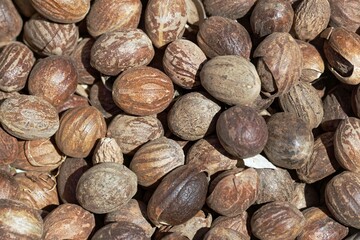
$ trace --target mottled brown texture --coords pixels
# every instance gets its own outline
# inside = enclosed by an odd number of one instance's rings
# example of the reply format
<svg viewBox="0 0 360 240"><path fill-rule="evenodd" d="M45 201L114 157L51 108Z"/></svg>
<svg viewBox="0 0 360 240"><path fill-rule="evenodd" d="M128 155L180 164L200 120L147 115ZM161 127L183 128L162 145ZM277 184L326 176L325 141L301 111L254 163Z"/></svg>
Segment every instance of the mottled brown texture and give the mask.
<svg viewBox="0 0 360 240"><path fill-rule="evenodd" d="M0 101L1 101L7 98L20 95L20 93L18 92L5 92L0 90Z"/></svg>
<svg viewBox="0 0 360 240"><path fill-rule="evenodd" d="M155 53L150 39L141 29L132 29L128 30L119 30L103 34L97 39L91 49L90 65L103 74L108 75L115 76L127 69L139 66L148 65L153 58Z"/></svg>
<svg viewBox="0 0 360 240"><path fill-rule="evenodd" d="M113 100L122 110L130 114L142 116L157 114L166 109L172 101L174 94L174 87L170 78L160 70L152 67L143 66L141 67L135 67L125 71L115 80L112 91Z"/></svg>
<svg viewBox="0 0 360 240"><path fill-rule="evenodd" d="M107 240L111 239L122 240L134 239L139 240L150 240L150 238L146 236L146 234L144 230L139 226L130 222L122 221L123 222L110 223L99 229L91 239L92 240Z"/></svg>
<svg viewBox="0 0 360 240"><path fill-rule="evenodd" d="M116 163L108 163L110 162L96 165L87 170L79 179L76 190L76 197L80 205L86 209L94 213L101 214L111 212L119 209L122 205L127 203L135 194L137 190L137 179L136 174L123 165Z"/></svg>
<svg viewBox="0 0 360 240"><path fill-rule="evenodd" d="M139 24L142 7L142 4L140 0L126 0L122 1L104 0L98 0L92 4L90 11L86 18L87 28L88 32L94 37L97 37L104 33L113 31L118 30L125 30L137 28L138 24Z"/></svg>
<svg viewBox="0 0 360 240"><path fill-rule="evenodd" d="M76 67L73 62L69 57L63 56L50 56L41 60L36 63L31 71L28 82L28 89L30 94L41 97L46 100L50 103L55 107L57 107L65 103L65 102L75 91L77 86L78 80L78 73Z"/></svg>
<svg viewBox="0 0 360 240"><path fill-rule="evenodd" d="M48 214L44 219L44 239L88 239L88 238L95 227L95 218L93 214L87 211L78 205L66 203L60 205Z"/></svg>
<svg viewBox="0 0 360 240"><path fill-rule="evenodd" d="M187 19L187 15L186 6L185 0L150 0L147 4L144 17L146 33L150 38L153 44L158 48L160 48L173 41L182 37Z"/></svg>
<svg viewBox="0 0 360 240"><path fill-rule="evenodd" d="M259 187L259 177L257 173L254 169L250 168L243 171L238 171L224 177L219 174L220 180L213 180L218 181L214 189L210 193L207 199L207 206L214 210L221 215L233 217L240 214L248 209L251 205L255 203Z"/></svg>
<svg viewBox="0 0 360 240"><path fill-rule="evenodd" d="M23 30L24 31L23 38L24 43L28 45L33 51L39 54L44 56L55 55L70 55L75 48L79 37L78 27L74 24L61 24L50 21L44 18L37 14L34 14L25 24Z"/></svg>
<svg viewBox="0 0 360 240"><path fill-rule="evenodd" d="M0 165L3 165L10 164L16 160L16 157L18 153L18 142L16 138L7 133L4 129L0 127Z"/></svg>
<svg viewBox="0 0 360 240"><path fill-rule="evenodd" d="M49 103L40 97L28 95L20 95L7 98L0 106L0 122L5 130L12 135L18 138L26 140L32 140L51 137L59 129L59 118L56 109Z"/></svg>
<svg viewBox="0 0 360 240"><path fill-rule="evenodd" d="M330 21L329 25L333 27L343 27L349 30L354 32L359 29L360 25L360 2L357 0L328 0L330 4L331 10L331 14Z"/></svg>
<svg viewBox="0 0 360 240"><path fill-rule="evenodd" d="M336 159L341 166L345 169L353 172L360 173L360 119L353 117L343 119L338 126L334 135L334 150Z"/></svg>
<svg viewBox="0 0 360 240"><path fill-rule="evenodd" d="M334 146L333 142L334 138L334 132L327 132L318 136L314 143L314 149L312 154L308 162L300 168L296 170L298 177L303 181L309 184L316 182L334 173L340 167L338 163L335 158L334 151Z"/></svg>
<svg viewBox="0 0 360 240"><path fill-rule="evenodd" d="M121 164L123 164L124 158L123 160L123 155L119 146L114 138L112 138L106 137L108 138L103 138L99 139L96 146L95 145L94 153L92 157L92 161L94 165L99 163L106 162L113 162Z"/></svg>
<svg viewBox="0 0 360 240"><path fill-rule="evenodd" d="M235 20L233 20L223 17L218 16L214 16L205 20L200 26L199 31L197 35L197 41L198 45L209 58L226 55L237 55L249 60L252 44L250 36L246 29L239 23Z"/></svg>
<svg viewBox="0 0 360 240"><path fill-rule="evenodd" d="M69 109L86 106L89 106L89 100L85 97L74 94L73 94L69 96L69 97L63 104L58 106L57 109L59 113L60 113Z"/></svg>
<svg viewBox="0 0 360 240"><path fill-rule="evenodd" d="M168 114L167 119L168 126L171 132L182 139L191 141L198 140L209 134L213 133L215 130L215 125L217 117L220 113L221 107L220 105L204 93L197 92L193 92L184 95L177 99L173 106L171 108Z"/></svg>
<svg viewBox="0 0 360 240"><path fill-rule="evenodd" d="M325 193L325 199L326 205L335 219L346 226L353 227L359 229L360 227L360 223L359 219L360 215L360 177L359 173L344 171L331 179L326 186Z"/></svg>
<svg viewBox="0 0 360 240"><path fill-rule="evenodd" d="M0 199L8 199L17 200L20 193L19 185L17 181L15 180L11 174L3 170L0 170Z"/></svg>
<svg viewBox="0 0 360 240"><path fill-rule="evenodd" d="M237 231L243 235L244 240L250 240L250 232L247 226L248 218L248 214L245 210L244 212L236 216L232 217L220 216L215 219L212 224L212 227L219 226Z"/></svg>
<svg viewBox="0 0 360 240"><path fill-rule="evenodd" d="M212 16L219 16L226 17L230 19L236 19L241 18L247 14L255 3L257 1L255 0L204 0L204 6L207 12Z"/></svg>
<svg viewBox="0 0 360 240"><path fill-rule="evenodd" d="M200 83L199 73L202 66L205 62L207 58L201 49L194 43L188 40L184 39L178 39L169 44L166 48L163 58L163 67L165 72L171 79L175 84L183 88L188 89L192 89L198 87Z"/></svg>
<svg viewBox="0 0 360 240"><path fill-rule="evenodd" d="M296 40L299 46L302 53L303 63L302 73L300 79L301 81L308 82L312 82L319 78L321 75L325 70L324 60L322 58L318 50L311 44L307 42L299 40Z"/></svg>
<svg viewBox="0 0 360 240"><path fill-rule="evenodd" d="M22 43L18 42L14 42L5 46L2 50L0 54L0 90L10 92L18 91L24 88L29 74L33 65L35 62L35 58L32 51L28 47Z"/></svg>
<svg viewBox="0 0 360 240"><path fill-rule="evenodd" d="M163 179L152 195L148 203L147 209L148 217L155 226L168 225L176 225L184 223L190 219L202 208L205 203L208 186L208 181L205 173L201 172L187 165L185 165L177 168L164 177Z"/></svg>
<svg viewBox="0 0 360 240"><path fill-rule="evenodd" d="M297 83L300 78L302 69L302 54L299 46L293 37L288 33L282 33L276 32L267 36L257 47L254 52L253 57L257 59L257 70L261 80L264 94L274 97L278 96L289 91L291 87Z"/></svg>
<svg viewBox="0 0 360 240"><path fill-rule="evenodd" d="M204 237L203 240L219 240L217 239L226 240L245 240L248 238L241 233L234 230L230 228L226 228L221 226L214 226L216 227L211 227Z"/></svg>
<svg viewBox="0 0 360 240"><path fill-rule="evenodd" d="M40 212L34 209L29 207L18 201L11 200L5 199L0 199L0 238L5 239L18 239L35 240L42 239L43 231L43 221L40 215Z"/></svg>
<svg viewBox="0 0 360 240"><path fill-rule="evenodd" d="M287 202L276 201L262 206L261 208L254 213L251 219L251 226L252 232L256 237L260 239L275 240L282 240L295 239L300 233L304 227L305 223L305 219L302 213L293 205Z"/></svg>
<svg viewBox="0 0 360 240"><path fill-rule="evenodd" d="M295 187L292 200L290 201L298 210L303 209L315 206L318 206L320 203L320 198L318 190L312 185L304 183L295 182Z"/></svg>
<svg viewBox="0 0 360 240"><path fill-rule="evenodd" d="M221 113L216 124L216 129L217 135L221 144L225 150L234 156L241 158L246 158L254 156L262 152L268 139L268 131L266 123L262 116L260 116L253 108L239 105L230 108Z"/></svg>
<svg viewBox="0 0 360 240"><path fill-rule="evenodd" d="M119 114L111 121L108 127L107 133L107 137L115 138L123 153L133 155L138 149L142 145L147 142L158 138L164 135L164 130L162 125L160 121L154 115L141 117L134 116L123 114Z"/></svg>
<svg viewBox="0 0 360 240"><path fill-rule="evenodd" d="M344 239L347 235L350 230L333 219L330 214L326 208L311 207L303 211L303 214L306 220L305 226L303 230L297 238L299 240L311 240L315 239L332 240L339 240Z"/></svg>
<svg viewBox="0 0 360 240"><path fill-rule="evenodd" d="M13 40L19 35L22 29L23 25L23 21L20 15L11 0L2 0L0 3L0 30L1 28L0 37L0 45L4 44Z"/></svg>
<svg viewBox="0 0 360 240"><path fill-rule="evenodd" d="M290 2L287 0L258 0L252 12L250 21L252 30L254 34L258 35L259 37L263 37L270 34L274 32L289 32L293 24L294 12Z"/></svg>
<svg viewBox="0 0 360 240"><path fill-rule="evenodd" d="M179 144L173 140L165 137L159 137L161 138L154 139L143 145L137 150L130 163L130 169L137 175L138 179L138 184L142 186L150 186L155 183L168 173L185 163L185 158L183 150Z"/></svg>
<svg viewBox="0 0 360 240"><path fill-rule="evenodd" d="M181 233L174 232L172 233L171 233L161 238L161 240L189 240L189 238L187 238L187 237L180 234Z"/></svg>
<svg viewBox="0 0 360 240"><path fill-rule="evenodd" d="M106 124L104 119L102 115L95 107L89 106L84 106L71 109L67 110L62 116L60 120L60 126L58 130L55 135L55 139L57 147L66 155L72 157L77 157L79 158L88 156L90 152L99 138L105 137L106 131Z"/></svg>
<svg viewBox="0 0 360 240"><path fill-rule="evenodd" d="M269 136L264 151L269 160L277 166L289 169L297 169L302 167L310 158L313 151L314 143L314 138L308 123L305 122L294 114L285 112L280 112L272 115L268 121L267 124Z"/></svg>

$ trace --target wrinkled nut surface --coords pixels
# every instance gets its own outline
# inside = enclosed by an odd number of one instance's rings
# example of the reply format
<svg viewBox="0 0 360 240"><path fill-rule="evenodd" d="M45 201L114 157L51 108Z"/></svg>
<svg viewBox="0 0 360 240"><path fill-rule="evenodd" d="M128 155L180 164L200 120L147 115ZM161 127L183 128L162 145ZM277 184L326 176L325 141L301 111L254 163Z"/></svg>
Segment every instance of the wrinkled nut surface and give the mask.
<svg viewBox="0 0 360 240"><path fill-rule="evenodd" d="M7 133L4 129L0 127L0 165L3 165L10 164L15 161L18 153L18 142L16 138Z"/></svg>
<svg viewBox="0 0 360 240"><path fill-rule="evenodd" d="M93 164L95 164L105 162L112 162L116 163L123 164L123 160L124 161L122 152L119 146L114 138L110 138L106 137L108 138L103 138L99 139L97 144L94 150L94 155L93 153L92 160Z"/></svg>
<svg viewBox="0 0 360 240"><path fill-rule="evenodd" d="M0 29L2 29L0 35L0 45L11 41L15 39L20 33L22 29L23 23L21 16L18 12L13 3L13 1L9 0L4 0L0 2L0 10L1 8L0 15Z"/></svg>
<svg viewBox="0 0 360 240"><path fill-rule="evenodd" d="M226 240L244 240L247 238L243 234L230 228L227 228L219 226L213 226L215 227L211 227L210 229L205 235L203 239L206 240L215 240L219 239Z"/></svg>
<svg viewBox="0 0 360 240"><path fill-rule="evenodd" d="M19 185L17 181L15 180L11 174L3 170L0 170L0 199L8 199L17 200L20 193Z"/></svg>
<svg viewBox="0 0 360 240"><path fill-rule="evenodd" d="M220 216L215 219L212 224L212 227L219 226L226 228L232 229L244 235L243 239L246 240L250 240L250 232L247 225L248 214L245 210L244 212L234 217L232 217Z"/></svg>
<svg viewBox="0 0 360 240"><path fill-rule="evenodd" d="M230 0L219 1L215 0L205 0L204 2L204 6L207 12L212 16L221 16L229 18L234 20L242 17L246 15L250 10L254 4L255 4L256 0L238 0L234 1Z"/></svg>
<svg viewBox="0 0 360 240"><path fill-rule="evenodd" d="M343 27L350 31L356 32L359 29L360 25L360 2L356 0L329 0L329 1L331 8L331 12L330 21L329 25L333 27Z"/></svg>
<svg viewBox="0 0 360 240"><path fill-rule="evenodd" d="M144 230L139 226L135 224L130 222L123 221L121 222L111 223L106 225L98 230L91 239L94 240L106 240L114 238L119 239L129 239L146 240L150 240L150 238L146 236L146 234Z"/></svg>

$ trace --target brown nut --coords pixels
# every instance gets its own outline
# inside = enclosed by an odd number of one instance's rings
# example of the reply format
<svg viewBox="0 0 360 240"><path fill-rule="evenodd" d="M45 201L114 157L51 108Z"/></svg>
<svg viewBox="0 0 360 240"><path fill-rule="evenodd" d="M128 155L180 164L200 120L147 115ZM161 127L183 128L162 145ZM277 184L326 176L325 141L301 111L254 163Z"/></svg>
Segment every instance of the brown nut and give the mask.
<svg viewBox="0 0 360 240"><path fill-rule="evenodd" d="M3 0L0 4L0 10L1 8L0 15L0 30L1 28L0 37L0 46L15 39L20 33L22 29L23 23L23 21L20 15L11 0Z"/></svg>
<svg viewBox="0 0 360 240"><path fill-rule="evenodd" d="M18 143L17 139L9 134L1 127L0 128L0 165L3 165L10 164L16 160L16 157L18 153Z"/></svg>
<svg viewBox="0 0 360 240"><path fill-rule="evenodd" d="M31 3L31 1L15 0L13 0L14 4L16 5L18 9L21 14L28 18L30 18L36 11L33 7Z"/></svg>
<svg viewBox="0 0 360 240"><path fill-rule="evenodd" d="M85 106L67 110L61 117L59 130L56 132L55 137L56 144L61 151L68 156L75 157L79 158L88 156L90 152L94 146L96 141L100 138L105 137L106 131L106 124L104 119L102 115L95 107L89 106Z"/></svg>
<svg viewBox="0 0 360 240"><path fill-rule="evenodd" d="M135 67L149 64L154 56L154 50L150 39L141 29L131 29L129 30L115 31L106 33L99 37L95 42L91 49L91 57L90 61L91 65L100 72L106 75L116 76L121 72L127 69Z"/></svg>
<svg viewBox="0 0 360 240"><path fill-rule="evenodd" d="M63 104L58 106L57 109L59 113L60 113L69 109L76 108L76 107L89 106L89 103L87 98L82 96L80 96L76 94L73 94L69 96L69 97Z"/></svg>
<svg viewBox="0 0 360 240"><path fill-rule="evenodd" d="M329 25L333 27L343 27L350 31L356 32L359 29L360 25L360 2L356 0L329 0L329 1L331 8L331 12L330 21Z"/></svg>
<svg viewBox="0 0 360 240"><path fill-rule="evenodd" d="M112 93L113 99L117 106L118 106L127 113L142 116L156 114L160 113L168 107L172 100L174 95L174 87L170 78L161 71L155 68L144 66L140 67L134 67L123 72L114 82Z"/></svg>
<svg viewBox="0 0 360 240"><path fill-rule="evenodd" d="M299 46L302 53L303 63L302 73L300 79L301 81L308 82L312 82L320 77L321 75L325 70L324 60L322 58L320 54L316 48L311 44L307 42L299 40L296 40Z"/></svg>
<svg viewBox="0 0 360 240"><path fill-rule="evenodd" d="M275 201L276 202L269 203L263 206L258 210L254 213L251 219L251 226L252 232L257 238L270 240L274 239L278 240L295 239L300 233L303 229L305 224L305 219L302 213L293 205L287 202L283 202Z"/></svg>
<svg viewBox="0 0 360 240"><path fill-rule="evenodd" d="M221 16L226 17L230 19L236 19L241 18L247 14L255 3L257 1L255 0L235 0L237 1L229 0L222 1L212 0L205 0L204 2L204 6L207 12L212 16Z"/></svg>
<svg viewBox="0 0 360 240"><path fill-rule="evenodd" d="M317 189L312 185L304 183L301 183L295 182L295 187L293 197L291 201L290 201L298 210L303 209L315 206L318 206L320 203L320 197Z"/></svg>
<svg viewBox="0 0 360 240"><path fill-rule="evenodd" d="M29 74L35 62L35 58L32 51L25 45L19 42L15 42L7 45L3 48L0 54L0 90L10 92L18 91L24 88Z"/></svg>
<svg viewBox="0 0 360 240"><path fill-rule="evenodd" d="M230 228L227 228L219 226L213 226L215 227L211 227L210 229L205 235L203 239L204 240L215 240L219 239L224 240L246 240L246 236L245 236L241 233L234 230Z"/></svg>
<svg viewBox="0 0 360 240"><path fill-rule="evenodd" d="M150 240L150 238L146 236L146 234L144 230L139 226L133 223L125 221L120 222L112 223L106 225L98 230L97 231L93 236L91 239L94 240L107 240L112 238L115 239L127 239L146 240Z"/></svg>
<svg viewBox="0 0 360 240"><path fill-rule="evenodd" d="M8 199L17 200L19 196L20 192L19 186L18 182L14 179L12 175L4 170L0 170L0 199Z"/></svg>
<svg viewBox="0 0 360 240"><path fill-rule="evenodd" d="M219 226L237 231L243 235L243 240L250 240L250 233L247 225L248 219L248 214L245 210L244 212L234 217L232 217L220 216L215 219L212 224L212 227Z"/></svg>
<svg viewBox="0 0 360 240"><path fill-rule="evenodd" d="M5 130L12 135L18 138L26 140L31 140L43 138L48 138L55 134L59 127L59 117L55 108L47 101L40 97L28 95L20 95L8 98L0 105L0 122Z"/></svg>
<svg viewBox="0 0 360 240"><path fill-rule="evenodd" d="M360 213L360 177L359 173L344 171L331 179L326 186L325 193L325 199L326 205L335 219L346 226L354 227L360 229L360 223L359 219Z"/></svg>
<svg viewBox="0 0 360 240"><path fill-rule="evenodd" d="M97 144L94 150L94 153L92 157L92 161L94 165L99 163L108 162L113 162L121 164L123 164L124 158L123 160L123 155L119 146L114 138L113 138L105 137L107 138L103 138L99 139Z"/></svg>
<svg viewBox="0 0 360 240"><path fill-rule="evenodd" d="M147 4L144 17L145 19L145 26L146 32L150 38L153 44L158 48L160 48L173 41L181 37L185 29L185 25L187 20L187 16L186 5L185 0L150 0Z"/></svg>
<svg viewBox="0 0 360 240"><path fill-rule="evenodd" d="M205 20L200 26L199 31L197 35L197 41L199 46L209 58L221 55L237 55L249 60L252 44L250 36L246 29L239 23L235 20L230 19L218 16L214 16Z"/></svg>

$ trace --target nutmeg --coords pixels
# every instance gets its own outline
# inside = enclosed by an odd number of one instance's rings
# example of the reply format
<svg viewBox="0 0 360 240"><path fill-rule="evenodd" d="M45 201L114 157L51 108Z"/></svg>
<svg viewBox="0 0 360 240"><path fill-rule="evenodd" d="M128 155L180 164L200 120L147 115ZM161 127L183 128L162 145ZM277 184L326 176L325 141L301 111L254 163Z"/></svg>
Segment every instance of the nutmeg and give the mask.
<svg viewBox="0 0 360 240"><path fill-rule="evenodd" d="M333 27L343 27L350 31L355 32L359 29L360 25L360 2L356 0L329 0L329 1L331 8L331 12L330 21L329 25Z"/></svg>
<svg viewBox="0 0 360 240"><path fill-rule="evenodd" d="M3 0L0 4L0 10L1 8L0 15L0 29L2 29L0 35L0 46L9 42L15 39L20 33L22 29L23 23L23 21L20 15L11 0Z"/></svg>
<svg viewBox="0 0 360 240"><path fill-rule="evenodd" d="M99 139L97 145L95 146L94 153L92 159L93 164L96 164L104 162L113 162L121 164L123 164L124 158L123 160L123 155L119 146L114 138L112 138L106 137L108 138L103 138Z"/></svg>
<svg viewBox="0 0 360 240"><path fill-rule="evenodd" d="M16 160L16 157L18 153L18 143L17 139L9 134L1 127L0 128L0 165L3 165L10 164Z"/></svg>
<svg viewBox="0 0 360 240"><path fill-rule="evenodd" d="M121 222L111 223L106 225L98 230L96 232L91 239L94 240L105 240L113 238L118 239L129 239L146 240L150 240L150 238L146 236L145 231L140 227L135 224L130 222L123 221Z"/></svg>
<svg viewBox="0 0 360 240"><path fill-rule="evenodd" d="M17 200L20 194L20 190L18 182L17 182L11 174L3 170L0 170L0 199L8 199Z"/></svg>
<svg viewBox="0 0 360 240"><path fill-rule="evenodd" d="M237 1L229 0L222 1L210 0L205 0L204 2L204 6L207 12L212 16L221 16L226 17L232 19L236 19L241 18L247 14L255 3L257 1L255 0L235 0Z"/></svg>
<svg viewBox="0 0 360 240"><path fill-rule="evenodd" d="M206 240L214 240L218 239L227 240L244 240L245 238L245 236L241 233L234 230L230 228L226 228L219 226L213 226L215 227L211 227L210 229L205 235L203 239Z"/></svg>
<svg viewBox="0 0 360 240"><path fill-rule="evenodd" d="M248 221L248 214L245 210L244 212L234 217L232 217L220 216L215 219L212 224L212 227L219 226L237 231L243 235L243 240L250 240L250 232L247 225Z"/></svg>

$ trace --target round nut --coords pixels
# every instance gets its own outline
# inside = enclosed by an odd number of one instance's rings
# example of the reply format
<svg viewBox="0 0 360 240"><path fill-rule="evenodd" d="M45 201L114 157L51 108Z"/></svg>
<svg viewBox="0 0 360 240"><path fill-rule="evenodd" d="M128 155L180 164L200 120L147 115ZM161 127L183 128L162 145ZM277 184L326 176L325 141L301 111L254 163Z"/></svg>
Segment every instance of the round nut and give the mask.
<svg viewBox="0 0 360 240"><path fill-rule="evenodd" d="M11 41L15 39L20 33L22 29L23 23L23 21L20 15L11 0L4 0L0 2L0 10L1 8L0 15L0 30L1 28L0 37L0 45Z"/></svg>

